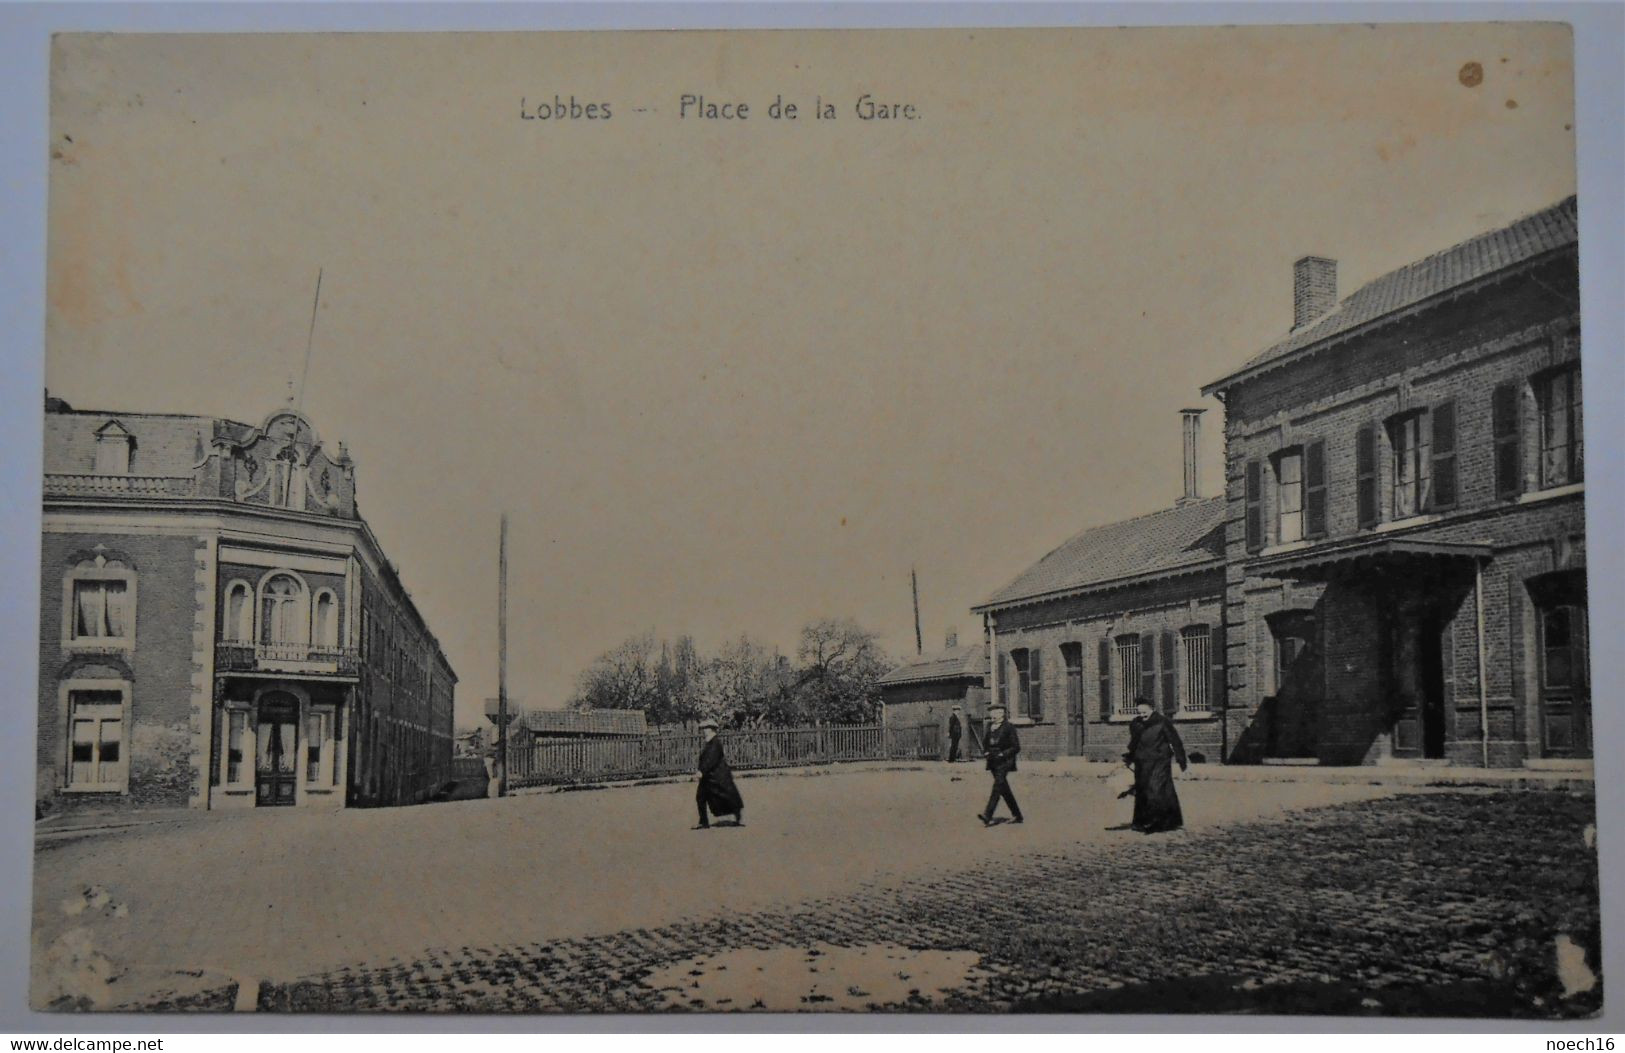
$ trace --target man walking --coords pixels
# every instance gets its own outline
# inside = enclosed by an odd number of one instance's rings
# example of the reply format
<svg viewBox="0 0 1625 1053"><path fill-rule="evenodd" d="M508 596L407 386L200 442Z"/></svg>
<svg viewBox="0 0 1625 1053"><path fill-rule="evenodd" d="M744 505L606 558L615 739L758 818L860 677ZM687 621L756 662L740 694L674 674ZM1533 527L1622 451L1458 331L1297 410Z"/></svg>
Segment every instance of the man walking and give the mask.
<svg viewBox="0 0 1625 1053"><path fill-rule="evenodd" d="M958 761L960 757L960 744L962 732L962 725L960 715L963 708L956 704L952 709L948 724L948 734L950 742L948 762L953 763Z"/></svg>
<svg viewBox="0 0 1625 1053"><path fill-rule="evenodd" d="M995 705L988 708L992 725L986 739L986 767L993 775L993 784L987 808L977 816L985 826L992 824L994 812L1001 797L1012 815L1012 822L1018 824L1024 822L1021 810L1008 784L1007 775L1017 769L1016 756L1020 750L1019 740L1015 727L1007 722L1005 706Z"/></svg>
<svg viewBox="0 0 1625 1053"><path fill-rule="evenodd" d="M710 827L708 812L717 816L734 815L736 826L743 826L742 816L743 806L742 797L737 789L717 735L717 722L709 718L701 721L699 726L705 741L697 763L699 775L696 797L698 812L698 823L694 829L706 829Z"/></svg>

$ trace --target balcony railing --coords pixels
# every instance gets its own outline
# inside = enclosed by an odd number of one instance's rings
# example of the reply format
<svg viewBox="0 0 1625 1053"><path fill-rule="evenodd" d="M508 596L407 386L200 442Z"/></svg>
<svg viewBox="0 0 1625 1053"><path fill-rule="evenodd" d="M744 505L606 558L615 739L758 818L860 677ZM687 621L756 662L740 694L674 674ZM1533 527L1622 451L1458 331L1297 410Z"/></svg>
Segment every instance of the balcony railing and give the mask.
<svg viewBox="0 0 1625 1053"><path fill-rule="evenodd" d="M44 478L44 492L49 495L80 496L177 497L182 498L195 496L194 481L191 476L176 477L109 474L47 473Z"/></svg>
<svg viewBox="0 0 1625 1053"><path fill-rule="evenodd" d="M302 675L355 675L358 667L358 653L356 648L300 643L255 643L239 641L220 640L216 649L216 669L228 672L246 672L255 671L296 673Z"/></svg>

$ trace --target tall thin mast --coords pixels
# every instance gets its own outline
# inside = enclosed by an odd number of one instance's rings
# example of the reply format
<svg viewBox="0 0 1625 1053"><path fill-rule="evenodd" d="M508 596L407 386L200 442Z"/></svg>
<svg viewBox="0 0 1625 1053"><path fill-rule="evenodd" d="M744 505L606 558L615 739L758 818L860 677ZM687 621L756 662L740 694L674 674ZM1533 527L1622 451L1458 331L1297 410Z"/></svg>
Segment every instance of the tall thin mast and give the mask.
<svg viewBox="0 0 1625 1053"><path fill-rule="evenodd" d="M913 596L914 619L916 635L917 656L923 653L923 640L921 632L917 577L914 567L911 566L911 584Z"/></svg>
<svg viewBox="0 0 1625 1053"><path fill-rule="evenodd" d="M499 557L499 611L498 626L499 668L498 703L498 748L495 769L498 797L505 796L507 791L508 696L507 691L507 553L508 516L505 511L500 518Z"/></svg>

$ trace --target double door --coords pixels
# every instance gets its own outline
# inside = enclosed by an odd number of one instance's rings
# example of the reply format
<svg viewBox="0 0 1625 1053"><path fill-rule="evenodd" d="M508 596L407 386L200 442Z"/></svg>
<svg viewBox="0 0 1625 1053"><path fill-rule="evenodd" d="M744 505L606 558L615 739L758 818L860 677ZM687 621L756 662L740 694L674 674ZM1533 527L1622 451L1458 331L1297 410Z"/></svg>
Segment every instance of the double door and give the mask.
<svg viewBox="0 0 1625 1053"><path fill-rule="evenodd" d="M297 773L299 713L298 700L289 694L274 692L263 697L256 708L256 806L294 806L297 798Z"/></svg>

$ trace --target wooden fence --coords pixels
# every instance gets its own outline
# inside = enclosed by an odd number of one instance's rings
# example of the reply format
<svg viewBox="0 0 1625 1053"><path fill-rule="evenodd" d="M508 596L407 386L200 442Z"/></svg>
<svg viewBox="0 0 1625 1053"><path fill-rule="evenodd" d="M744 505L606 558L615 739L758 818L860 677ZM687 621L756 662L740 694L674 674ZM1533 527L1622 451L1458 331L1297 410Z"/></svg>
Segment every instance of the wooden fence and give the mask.
<svg viewBox="0 0 1625 1053"><path fill-rule="evenodd" d="M684 732L611 739L543 740L509 750L508 781L510 788L651 777L693 773L704 740L702 734ZM719 736L730 768L741 770L894 759L928 760L941 758L939 730L934 724L917 728L883 728L878 725L724 731Z"/></svg>

